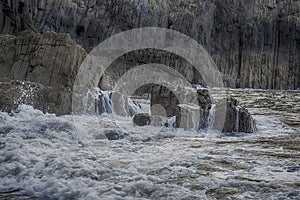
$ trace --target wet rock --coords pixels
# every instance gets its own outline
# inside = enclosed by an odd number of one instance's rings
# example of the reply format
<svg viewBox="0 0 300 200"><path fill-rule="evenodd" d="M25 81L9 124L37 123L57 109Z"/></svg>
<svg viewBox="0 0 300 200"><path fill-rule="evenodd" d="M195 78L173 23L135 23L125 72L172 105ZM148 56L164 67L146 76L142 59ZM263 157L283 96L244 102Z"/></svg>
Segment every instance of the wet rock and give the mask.
<svg viewBox="0 0 300 200"><path fill-rule="evenodd" d="M207 89L197 89L199 90L194 89L188 90L184 88L180 88L176 91L172 91L164 87L160 86L154 86L151 92L151 108L155 105L161 105L163 109L161 109L158 111L151 109L151 114L154 115L160 115L161 110L165 109L168 117L176 115L176 127L187 128L188 129L192 128L196 130L206 128L208 124L207 123L209 115L209 112L211 108L212 102L211 98ZM179 103L178 98L180 98L185 101L186 101L185 106L178 106ZM197 112L198 117L193 118ZM189 107L188 104L195 104ZM198 120L198 122L192 122L194 120ZM183 123L181 127L179 123ZM194 123L194 125L190 124ZM198 123L198 125L195 124Z"/></svg>
<svg viewBox="0 0 300 200"><path fill-rule="evenodd" d="M151 114L151 121L150 125L162 127L166 125L167 122L168 124L168 119L167 117L159 116L152 116Z"/></svg>
<svg viewBox="0 0 300 200"><path fill-rule="evenodd" d="M210 110L212 106L212 100L207 89L198 89L197 92L197 98L198 104L200 107L200 111L199 127L200 129L204 129L207 128L208 124L208 121Z"/></svg>
<svg viewBox="0 0 300 200"><path fill-rule="evenodd" d="M136 114L133 118L133 123L139 126L143 126L150 125L151 121L151 118L149 114L147 113L138 113L140 114Z"/></svg>
<svg viewBox="0 0 300 200"><path fill-rule="evenodd" d="M130 111L128 103L128 97L125 96L115 91L113 91L111 97L113 111L116 112L114 113L120 116L128 116L130 115Z"/></svg>
<svg viewBox="0 0 300 200"><path fill-rule="evenodd" d="M17 36L5 35L0 35L0 66L1 70L0 79L0 92L1 110L7 111L12 109L20 103L26 103L32 105L36 108L45 112L54 113L59 115L71 113L72 89L78 69L86 54L85 50L71 40L68 34L58 34L51 32L40 34L28 31L24 31ZM19 80L17 81L9 81L11 80Z"/></svg>
<svg viewBox="0 0 300 200"><path fill-rule="evenodd" d="M0 33L5 34L18 34L22 30L28 29L32 30L37 29L41 32L49 31L68 32L74 40L82 45L89 51L105 39L116 33L136 27L160 27L167 28L181 32L198 41L211 53L214 60L222 73L225 84L232 87L243 87L289 89L300 89L299 70L299 16L300 5L298 1L260 1L238 0L229 1L219 0L211 0L198 2L190 1L142 1L136 3L126 0L121 2L108 0L96 1L86 1L68 0L50 3L45 0L33 1L16 0L14 1L0 1L0 9L4 12L0 12ZM118 63L116 75L125 67L138 63L154 63L173 64L173 57L163 55L157 56L148 55L127 57L122 61ZM176 59L176 64L179 68L184 69L189 66L186 62ZM191 70L187 70L188 81L192 81L196 76Z"/></svg>
<svg viewBox="0 0 300 200"><path fill-rule="evenodd" d="M6 148L5 147L6 143L1 141L0 142L0 149Z"/></svg>
<svg viewBox="0 0 300 200"><path fill-rule="evenodd" d="M167 88L162 86L154 86L151 91L151 97L150 102L151 110L151 114L155 116L163 116L161 115L165 114L167 115L163 117L171 117L176 115L176 105L180 104L179 103L179 101L174 93L174 92ZM157 106L154 105L160 105L162 108L155 109ZM165 113L162 112L165 111Z"/></svg>
<svg viewBox="0 0 300 200"><path fill-rule="evenodd" d="M186 130L191 130L189 129L198 130L199 128L200 110L201 110L200 106L196 105L180 104L178 104L176 110L176 128L182 128Z"/></svg>
<svg viewBox="0 0 300 200"><path fill-rule="evenodd" d="M212 128L220 130L223 132L236 132L253 133L256 129L255 121L254 120L248 111L248 110L242 107L238 106L237 100L233 98L228 98L225 100L220 100L216 105L216 119L214 124ZM224 119L225 116L225 119L224 124L222 124L222 123Z"/></svg>
<svg viewBox="0 0 300 200"><path fill-rule="evenodd" d="M104 133L107 138L107 139L112 140L117 140L124 139L127 134L123 131L119 129L106 129L108 130L104 130Z"/></svg>

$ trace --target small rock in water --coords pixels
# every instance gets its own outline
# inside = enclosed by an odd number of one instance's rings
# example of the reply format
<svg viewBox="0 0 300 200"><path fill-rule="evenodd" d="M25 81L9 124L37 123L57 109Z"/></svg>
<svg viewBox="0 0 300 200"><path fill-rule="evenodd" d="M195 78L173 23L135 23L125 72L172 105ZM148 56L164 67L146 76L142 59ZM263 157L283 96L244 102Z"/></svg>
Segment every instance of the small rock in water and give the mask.
<svg viewBox="0 0 300 200"><path fill-rule="evenodd" d="M150 124L151 122L151 118L149 114L147 113L138 113L140 114L136 114L133 119L134 124L138 125L139 126L145 126Z"/></svg>
<svg viewBox="0 0 300 200"><path fill-rule="evenodd" d="M104 130L104 133L109 140L117 140L124 139L127 134L121 130L117 129L106 129L108 130Z"/></svg>
<svg viewBox="0 0 300 200"><path fill-rule="evenodd" d="M0 142L0 149L1 149L5 148L5 142Z"/></svg>

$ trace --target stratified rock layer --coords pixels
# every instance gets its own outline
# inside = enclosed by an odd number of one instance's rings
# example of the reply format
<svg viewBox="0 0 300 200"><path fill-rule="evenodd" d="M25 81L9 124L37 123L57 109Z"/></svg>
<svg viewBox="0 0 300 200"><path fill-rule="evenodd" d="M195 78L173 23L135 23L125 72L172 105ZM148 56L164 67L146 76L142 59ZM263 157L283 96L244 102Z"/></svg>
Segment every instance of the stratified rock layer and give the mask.
<svg viewBox="0 0 300 200"><path fill-rule="evenodd" d="M226 85L232 87L278 89L296 89L300 87L300 2L288 0L277 1L263 0L190 0L186 1L176 0L161 1L157 0L140 0L136 1L128 0L104 0L100 1L92 0L87 1L69 0L5 0L0 2L0 9L4 12L0 12L0 33L16 34L25 29L36 29L40 31L52 31L64 33L70 33L71 37L89 51L105 39L117 33L134 28L150 26L167 28L175 30L188 35L203 45L212 56L218 67L224 75L223 79ZM152 53L146 54L142 58L133 54L124 58L117 65L116 69L123 70L126 65L131 66L146 60L155 61L164 64L170 64L171 60L166 59L162 56L152 57ZM182 63L181 68L189 67L189 65ZM125 65L123 61L129 61ZM119 74L118 70L114 73Z"/></svg>
<svg viewBox="0 0 300 200"><path fill-rule="evenodd" d="M44 100L39 103L43 105L35 106L35 107L46 112L50 112L58 114L65 114L70 113L72 108L71 101L73 84L79 67L85 57L86 53L85 50L72 41L67 34L57 34L52 32L48 32L43 34L38 34L26 31L21 33L18 37L9 35L4 35L0 36L0 63L1 73L0 75L1 87L8 88L1 90L7 93L8 89L12 91L16 91L20 88L23 88L22 83L10 82L9 80L27 81L24 85L25 89L24 92L26 93L26 88L29 88L34 85L39 85L38 95ZM15 103L24 103L31 104L30 102L19 101ZM40 101L36 100L32 102L34 105ZM13 96L13 92L6 95ZM41 87L44 92L40 92Z"/></svg>

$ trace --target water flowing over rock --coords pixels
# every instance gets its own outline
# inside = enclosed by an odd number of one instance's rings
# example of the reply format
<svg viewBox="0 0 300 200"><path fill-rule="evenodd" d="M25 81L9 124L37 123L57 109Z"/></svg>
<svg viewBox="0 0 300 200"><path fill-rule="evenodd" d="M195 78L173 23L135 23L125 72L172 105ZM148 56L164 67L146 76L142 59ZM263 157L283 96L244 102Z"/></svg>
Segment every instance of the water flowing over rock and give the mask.
<svg viewBox="0 0 300 200"><path fill-rule="evenodd" d="M120 1L105 0L101 1L84 1L70 0L52 1L40 0L36 1L22 0L6 0L0 2L1 15L0 30L1 34L18 34L21 30L30 29L35 29L41 32L50 31L65 33L70 33L71 37L89 51L105 39L122 31L140 27L160 27L172 29L188 35L202 44L211 55L222 73L226 86L246 88L284 89L295 89L300 88L300 65L299 61L300 51L300 14L300 1L236 0L181 1L177 0L155 1L144 0L132 1L128 0ZM143 62L146 60L171 65L173 57L162 55L153 57L151 52L142 57L133 55L126 57L117 64L117 74L128 66ZM188 64L176 59L182 68L188 68Z"/></svg>
<svg viewBox="0 0 300 200"><path fill-rule="evenodd" d="M197 89L190 88L190 90L185 88L181 89L177 91L172 91L165 87L159 86L154 86L151 92L151 115L161 115L161 111L165 109L167 116L164 117L169 117L176 116L176 127L186 127L184 128L192 127L197 130L207 128L207 123L212 102L207 89ZM184 102L179 103L178 97L184 101ZM183 121L187 121L182 126L180 125ZM157 109L152 109L157 107L157 105L162 106ZM196 120L197 118L197 122L192 122L192 119ZM196 115L199 117L194 118ZM181 111L183 112L181 115ZM193 104L195 105L188 105Z"/></svg>
<svg viewBox="0 0 300 200"><path fill-rule="evenodd" d="M70 113L72 109L71 106L72 88L78 69L86 54L85 50L71 40L67 34L58 34L51 32L41 34L25 31L18 36L4 35L0 36L0 66L1 70L0 79L3 82L1 91L2 93L9 88L14 91L16 86L16 82L11 82L8 80L16 80L30 82L35 82L33 83L25 83L26 87L30 85L38 85L39 90L38 95L43 101L36 99L32 101L32 105L45 112L55 113L60 115ZM26 102L17 102L20 103L28 103ZM14 105L11 108L18 105ZM7 97L14 95L12 94Z"/></svg>
<svg viewBox="0 0 300 200"><path fill-rule="evenodd" d="M151 106L161 105L160 111L161 110L165 109L171 116L174 112L176 116L176 127L179 128L199 130L200 129L216 129L225 132L242 132L251 133L255 131L255 123L249 112L245 108L238 106L237 100L232 98L223 99L219 99L213 102L211 96L210 98L209 90L204 88L196 90L196 104L191 104L193 96L192 94L193 90L188 93L187 90L180 95L180 91L173 91L161 86L155 86L151 92ZM185 96L186 102L179 104L178 97L180 98L180 96ZM152 112L153 108L150 113L153 115L159 115L159 112Z"/></svg>

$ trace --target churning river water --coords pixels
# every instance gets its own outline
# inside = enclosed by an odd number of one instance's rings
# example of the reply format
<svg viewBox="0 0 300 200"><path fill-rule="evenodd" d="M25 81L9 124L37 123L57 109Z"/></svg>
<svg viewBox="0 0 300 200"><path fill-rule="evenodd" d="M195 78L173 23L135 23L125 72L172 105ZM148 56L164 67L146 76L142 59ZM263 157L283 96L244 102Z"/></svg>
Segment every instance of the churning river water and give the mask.
<svg viewBox="0 0 300 200"><path fill-rule="evenodd" d="M257 125L257 132L252 134L235 133L229 134L223 134L213 130L194 132L177 129L148 126L142 127L133 126L130 118L120 117L114 118L110 115L105 115L97 118L90 116L63 116L57 117L51 114L45 114L26 105L20 105L15 114L0 113L0 199L10 198L15 199L300 199L300 193L300 91L272 91L244 89L220 91L225 92L238 99L241 105L246 107L254 117ZM127 133L124 139L111 141L106 139L104 130L119 127Z"/></svg>

